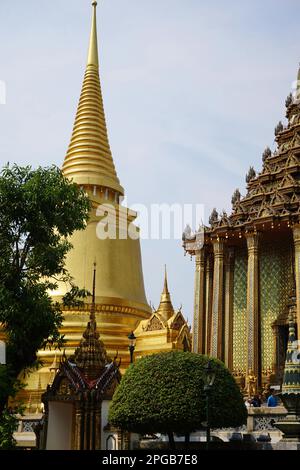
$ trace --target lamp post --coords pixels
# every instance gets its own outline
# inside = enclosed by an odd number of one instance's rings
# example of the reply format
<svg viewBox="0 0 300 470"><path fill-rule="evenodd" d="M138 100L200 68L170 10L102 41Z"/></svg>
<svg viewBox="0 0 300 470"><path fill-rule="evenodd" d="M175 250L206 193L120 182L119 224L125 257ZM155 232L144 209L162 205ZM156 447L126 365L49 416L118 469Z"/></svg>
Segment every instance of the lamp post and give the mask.
<svg viewBox="0 0 300 470"><path fill-rule="evenodd" d="M133 354L134 354L136 338L132 330L131 332L128 336L129 341L129 345L128 348L130 352L130 362L132 365L133 361Z"/></svg>
<svg viewBox="0 0 300 470"><path fill-rule="evenodd" d="M210 359L207 364L204 366L205 374L205 383L204 390L206 394L206 449L209 450L210 438L210 422L209 405L209 401L211 390L215 380L215 372L212 366L212 362Z"/></svg>

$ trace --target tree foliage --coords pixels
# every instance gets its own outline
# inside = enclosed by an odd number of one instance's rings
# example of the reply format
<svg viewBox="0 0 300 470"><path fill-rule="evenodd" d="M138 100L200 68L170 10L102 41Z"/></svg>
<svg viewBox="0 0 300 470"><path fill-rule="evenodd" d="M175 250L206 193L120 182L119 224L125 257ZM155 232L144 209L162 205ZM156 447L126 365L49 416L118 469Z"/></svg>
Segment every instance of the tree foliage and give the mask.
<svg viewBox="0 0 300 470"><path fill-rule="evenodd" d="M8 408L5 408L2 412L0 416L0 450L13 450L16 446L16 442L12 434L17 430L18 426L18 419L15 413L15 411Z"/></svg>
<svg viewBox="0 0 300 470"><path fill-rule="evenodd" d="M7 406L5 406L0 414L0 450L10 450L16 448L16 443L13 434L17 429L19 421L17 414L22 414L23 410L22 406L17 406L13 409ZM0 364L0 403L5 403L8 396L14 398L20 389L23 388L23 384L19 380L15 380L9 369L6 365Z"/></svg>
<svg viewBox="0 0 300 470"><path fill-rule="evenodd" d="M143 434L158 432L168 434L174 432L180 434L187 434L200 428L202 422L206 421L206 395L204 391L205 377L204 367L208 361L208 357L188 352L172 352L151 355L138 360L127 370L114 394L109 414L109 419L112 424L126 430ZM210 425L215 428L224 427L236 427L245 423L247 416L246 410L240 390L230 372L220 360L212 359L212 365L216 373L215 381L210 394Z"/></svg>
<svg viewBox="0 0 300 470"><path fill-rule="evenodd" d="M21 370L35 365L37 350L49 344L59 346L63 340L58 331L62 321L61 306L50 297L49 292L56 289L58 281L70 282L70 292L65 300L69 304L84 295L84 291L72 285L72 279L64 267L65 257L71 247L68 238L74 231L84 229L88 218L90 203L84 192L75 184L66 179L57 167L33 169L14 165L4 167L0 174L0 319L6 335L8 370L12 378L16 378Z"/></svg>

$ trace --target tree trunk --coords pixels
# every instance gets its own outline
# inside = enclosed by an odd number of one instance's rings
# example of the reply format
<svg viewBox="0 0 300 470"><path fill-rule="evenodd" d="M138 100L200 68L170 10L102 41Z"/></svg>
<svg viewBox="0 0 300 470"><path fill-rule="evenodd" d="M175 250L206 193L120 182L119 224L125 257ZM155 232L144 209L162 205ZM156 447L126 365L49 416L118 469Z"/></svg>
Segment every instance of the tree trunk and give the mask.
<svg viewBox="0 0 300 470"><path fill-rule="evenodd" d="M174 436L173 432L169 432L168 434L169 442L170 449L175 449L175 443Z"/></svg>

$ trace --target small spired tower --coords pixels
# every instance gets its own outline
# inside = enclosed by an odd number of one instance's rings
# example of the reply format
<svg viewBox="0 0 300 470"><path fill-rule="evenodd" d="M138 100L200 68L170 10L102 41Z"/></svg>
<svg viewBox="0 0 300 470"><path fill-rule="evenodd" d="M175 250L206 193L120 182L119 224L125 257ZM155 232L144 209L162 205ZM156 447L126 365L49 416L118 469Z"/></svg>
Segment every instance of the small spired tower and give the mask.
<svg viewBox="0 0 300 470"><path fill-rule="evenodd" d="M121 379L119 368L119 363L108 358L104 345L97 330L95 311L96 268L94 265L93 288L93 298L90 310L90 317L79 345L73 357L67 358L64 354L57 370L52 384L47 387L47 391L43 394L42 399L45 406L45 420L40 441L42 449L53 450L104 450L108 437L105 432L107 424L108 408L113 395ZM118 437L116 435L113 440L117 441Z"/></svg>
<svg viewBox="0 0 300 470"><path fill-rule="evenodd" d="M291 311L289 318L289 335L283 381L281 393L279 395L282 400L285 407L288 411L287 417L282 421L277 422L276 425L284 434L281 443L292 442L298 443L298 450L300 447L300 351L296 335L293 313Z"/></svg>
<svg viewBox="0 0 300 470"><path fill-rule="evenodd" d="M90 198L92 206L88 223L85 230L75 233L70 240L73 246L66 259L66 267L74 279L75 284L81 288L89 288L89 267L96 261L99 268L96 282L95 307L95 316L108 354L113 355L118 351L123 371L130 362L127 335L136 328L140 321L150 317L151 311L145 296L140 245L138 229L133 224L137 214L120 205L125 192L117 176L108 138L100 82L98 52L96 15L97 2L94 1L89 49L87 65L71 140L62 168L63 174L84 189ZM82 309L65 310L62 331L67 341L66 354L71 355L79 341L91 308L87 305ZM68 290L69 286L61 283L58 290L53 292L53 296L58 302ZM39 354L47 363L51 363L53 358L48 350ZM130 237L129 230L136 232L137 237Z"/></svg>
<svg viewBox="0 0 300 470"><path fill-rule="evenodd" d="M141 322L135 331L136 341L136 346L135 357L138 358L148 354L164 352L174 350L191 351L191 337L190 330L181 310L175 311L173 307L168 287L167 272L165 268L164 285L159 306L156 310L154 309L150 318Z"/></svg>

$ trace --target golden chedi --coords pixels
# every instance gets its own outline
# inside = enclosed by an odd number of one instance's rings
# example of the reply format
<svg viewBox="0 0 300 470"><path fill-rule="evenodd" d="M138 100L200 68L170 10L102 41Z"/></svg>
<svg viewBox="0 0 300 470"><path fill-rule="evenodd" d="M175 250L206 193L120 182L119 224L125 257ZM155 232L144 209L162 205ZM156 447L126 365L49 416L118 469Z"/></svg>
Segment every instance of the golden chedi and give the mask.
<svg viewBox="0 0 300 470"><path fill-rule="evenodd" d="M66 267L77 286L91 291L91 270L94 263L98 266L97 273L95 307L96 320L109 357L114 357L117 352L121 362L121 372L128 366L130 359L128 348L128 334L137 327L140 321L149 318L151 311L146 299L144 286L140 244L137 227L132 224L137 214L120 205L124 192L116 173L108 138L99 75L96 12L97 2L93 2L93 15L87 65L71 140L62 168L63 174L85 189L92 203L90 218L85 230L75 233L70 240L73 246L66 259ZM65 335L67 356L72 355L79 343L84 329L89 317L90 307L88 302L83 309L64 310L64 321L61 333ZM38 353L44 364L44 368L26 378L27 386L27 394L37 390L40 382L42 390L46 388L51 373L50 368L55 356L60 357L63 351L46 350ZM60 283L59 289L52 293L54 299L59 301L70 288L68 284ZM109 218L109 236L103 240L106 224ZM130 237L127 232L129 226L138 236Z"/></svg>

